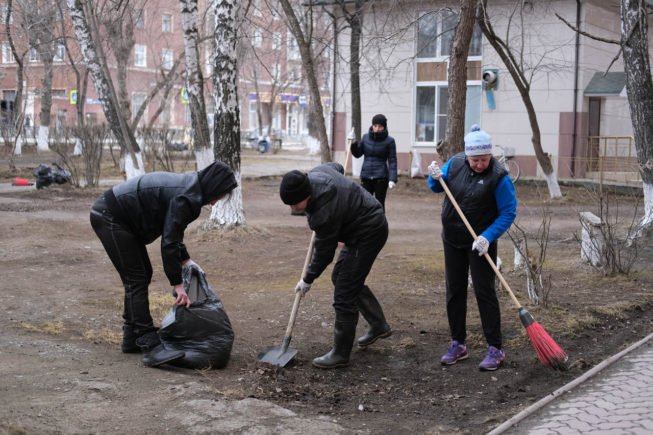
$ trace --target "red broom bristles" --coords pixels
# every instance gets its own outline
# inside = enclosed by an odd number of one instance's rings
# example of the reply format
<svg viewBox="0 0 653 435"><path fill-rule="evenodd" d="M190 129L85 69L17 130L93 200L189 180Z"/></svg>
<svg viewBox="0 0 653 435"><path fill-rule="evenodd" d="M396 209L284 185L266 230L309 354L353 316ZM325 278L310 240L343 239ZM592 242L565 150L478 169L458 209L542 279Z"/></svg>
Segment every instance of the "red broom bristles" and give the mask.
<svg viewBox="0 0 653 435"><path fill-rule="evenodd" d="M523 325L530 340L537 353L538 357L544 366L551 367L557 370L566 370L568 357L564 351L550 336L539 323L535 321L525 308L521 307L519 310L519 315Z"/></svg>

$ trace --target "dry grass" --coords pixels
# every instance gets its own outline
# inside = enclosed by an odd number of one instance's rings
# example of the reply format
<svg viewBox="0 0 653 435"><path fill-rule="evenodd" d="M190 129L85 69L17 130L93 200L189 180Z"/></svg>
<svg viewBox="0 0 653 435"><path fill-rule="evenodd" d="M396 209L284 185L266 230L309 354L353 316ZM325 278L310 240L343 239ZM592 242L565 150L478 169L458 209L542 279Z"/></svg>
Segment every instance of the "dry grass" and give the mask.
<svg viewBox="0 0 653 435"><path fill-rule="evenodd" d="M47 334L50 335L60 335L66 330L62 322L51 322L47 321L45 322L36 323L26 322L22 322L18 325L27 331Z"/></svg>

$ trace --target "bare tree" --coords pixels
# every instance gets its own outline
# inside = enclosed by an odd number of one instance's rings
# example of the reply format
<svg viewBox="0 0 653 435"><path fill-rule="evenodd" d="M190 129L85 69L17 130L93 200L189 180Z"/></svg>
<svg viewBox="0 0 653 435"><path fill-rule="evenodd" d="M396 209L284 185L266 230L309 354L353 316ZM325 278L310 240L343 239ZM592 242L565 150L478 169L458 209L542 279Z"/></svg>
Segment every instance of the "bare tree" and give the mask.
<svg viewBox="0 0 653 435"><path fill-rule="evenodd" d="M626 90L628 98L635 144L639 165L639 170L643 181L644 203L644 214L637 230L630 235L630 242L637 238L649 235L653 224L653 124L651 120L653 116L653 81L648 43L648 18L649 14L646 2L639 0L621 0L621 40L615 40L598 37L575 27L558 15L556 16L573 30L585 36L602 42L615 44L621 47L607 69L623 54L626 77Z"/></svg>
<svg viewBox="0 0 653 435"><path fill-rule="evenodd" d="M444 141L438 148L438 152L445 161L452 155L463 150L465 120L467 81L467 59L475 22L477 0L460 0L460 11L454 33L448 69L448 102L446 131Z"/></svg>
<svg viewBox="0 0 653 435"><path fill-rule="evenodd" d="M37 149L42 150L48 150L49 130L51 122L52 93L53 68L56 51L56 46L60 41L56 34L57 30L55 23L59 15L58 2L44 2L33 0L23 1L24 19L23 25L28 29L26 33L30 47L36 54L43 67L42 80L40 90L41 110L39 118L39 125L37 139Z"/></svg>
<svg viewBox="0 0 653 435"><path fill-rule="evenodd" d="M240 164L240 117L238 99L238 72L237 51L240 4L240 0L214 0L214 19L215 51L213 59L213 85L215 96L214 135L214 153L215 159L225 162L234 172L237 181L239 185L226 200L220 201L213 207L210 219L207 223L206 227L232 227L245 225L246 221L243 207Z"/></svg>
<svg viewBox="0 0 653 435"><path fill-rule="evenodd" d="M67 0L68 7L78 41L86 66L89 70L104 111L105 116L113 133L121 148L127 150L131 158L125 160L125 170L128 179L144 173L140 149L126 119L121 112L120 105L107 64L107 60L100 39L93 0Z"/></svg>
<svg viewBox="0 0 653 435"><path fill-rule="evenodd" d="M653 116L653 84L648 43L648 19L647 2L643 0L621 0L621 45L623 52L626 77L626 86L632 122L634 139L638 157L640 173L642 177L644 194L644 215L639 225L638 237L649 233L653 225L653 124L651 120Z"/></svg>
<svg viewBox="0 0 653 435"><path fill-rule="evenodd" d="M545 153L542 146L540 129L536 111L530 95L530 88L532 77L528 75L524 57L525 43L523 37L518 39L521 43L520 47L513 45L513 40L508 36L501 38L495 31L488 13L487 0L483 0L477 14L477 19L483 33L489 42L503 62L512 78L519 92L527 112L532 134L531 140L537 160L546 177L550 198L558 198L562 196L556 174L549 156ZM517 0L507 23L507 34L509 33L514 19L520 19L522 24L521 29L523 34L525 30L523 26L523 2Z"/></svg>
<svg viewBox="0 0 653 435"><path fill-rule="evenodd" d="M198 28L198 0L180 0L181 8L181 20L184 33L185 60L186 66L186 78L191 116L194 135L195 151L198 169L204 168L213 161L210 145L210 134L204 96L204 78L201 70L199 49L200 43Z"/></svg>
<svg viewBox="0 0 653 435"><path fill-rule="evenodd" d="M329 147L328 138L325 122L324 112L318 79L318 73L313 46L314 14L314 7L310 4L305 6L301 5L298 7L306 7L305 13L301 14L302 18L301 22L289 0L279 0L283 10L287 19L289 29L297 42L301 58L304 75L308 85L310 97L310 119L312 128L315 133L320 144L321 158L321 162L328 162L332 161L331 151Z"/></svg>

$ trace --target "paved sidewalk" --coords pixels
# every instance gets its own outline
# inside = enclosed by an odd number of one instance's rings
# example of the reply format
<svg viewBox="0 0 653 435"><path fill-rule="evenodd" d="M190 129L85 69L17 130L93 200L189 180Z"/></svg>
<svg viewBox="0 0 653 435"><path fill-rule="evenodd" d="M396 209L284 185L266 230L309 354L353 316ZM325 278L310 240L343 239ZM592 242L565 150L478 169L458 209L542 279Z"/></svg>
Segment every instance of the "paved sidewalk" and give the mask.
<svg viewBox="0 0 653 435"><path fill-rule="evenodd" d="M653 333L626 349L601 363L577 379L559 389L515 416L493 430L489 435L504 434L535 434L539 435L554 434L653 434Z"/></svg>

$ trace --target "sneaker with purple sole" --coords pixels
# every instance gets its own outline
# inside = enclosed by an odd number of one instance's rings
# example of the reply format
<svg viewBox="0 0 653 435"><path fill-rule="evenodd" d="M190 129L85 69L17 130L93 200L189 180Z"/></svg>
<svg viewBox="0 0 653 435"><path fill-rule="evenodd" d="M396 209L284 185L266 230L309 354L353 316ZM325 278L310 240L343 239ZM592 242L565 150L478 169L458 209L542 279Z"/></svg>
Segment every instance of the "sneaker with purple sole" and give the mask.
<svg viewBox="0 0 653 435"><path fill-rule="evenodd" d="M450 345L447 351L441 358L441 364L446 365L452 365L461 360L468 358L468 354L467 350L466 345L462 344L455 340L453 340Z"/></svg>
<svg viewBox="0 0 653 435"><path fill-rule="evenodd" d="M481 363L480 362L479 369L482 371L493 371L498 369L503 363L505 359L505 352L493 346L489 346L487 354Z"/></svg>

